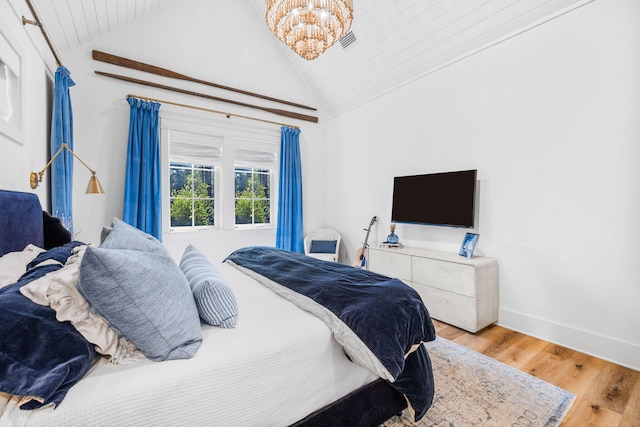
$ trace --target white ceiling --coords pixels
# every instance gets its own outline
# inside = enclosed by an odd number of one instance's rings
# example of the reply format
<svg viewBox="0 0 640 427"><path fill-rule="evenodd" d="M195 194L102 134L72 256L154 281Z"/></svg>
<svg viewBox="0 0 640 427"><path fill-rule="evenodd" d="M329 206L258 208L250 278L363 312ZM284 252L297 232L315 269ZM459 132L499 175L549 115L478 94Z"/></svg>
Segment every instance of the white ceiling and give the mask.
<svg viewBox="0 0 640 427"><path fill-rule="evenodd" d="M357 40L345 49L338 43L313 61L307 61L297 56L274 37L272 42L278 45L291 68L301 75L318 97L316 106L330 116L341 113L402 85L441 68L455 61L593 0L354 0L354 20L351 28ZM175 0L31 0L57 50L62 57L67 53L85 46L103 35L154 11ZM264 25L265 0L244 0L255 13L255 25Z"/></svg>

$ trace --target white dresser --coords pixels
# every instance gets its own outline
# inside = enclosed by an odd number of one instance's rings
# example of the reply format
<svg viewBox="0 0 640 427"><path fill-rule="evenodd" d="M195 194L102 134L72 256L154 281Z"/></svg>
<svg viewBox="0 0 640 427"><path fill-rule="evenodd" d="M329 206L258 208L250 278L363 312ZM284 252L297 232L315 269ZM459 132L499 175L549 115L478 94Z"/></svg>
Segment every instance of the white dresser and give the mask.
<svg viewBox="0 0 640 427"><path fill-rule="evenodd" d="M368 270L388 276L400 279L415 289L419 293L433 318L472 332L476 332L498 320L498 265L496 259L485 257L474 257L470 259L451 253L419 248L378 248L370 247L368 254Z"/></svg>

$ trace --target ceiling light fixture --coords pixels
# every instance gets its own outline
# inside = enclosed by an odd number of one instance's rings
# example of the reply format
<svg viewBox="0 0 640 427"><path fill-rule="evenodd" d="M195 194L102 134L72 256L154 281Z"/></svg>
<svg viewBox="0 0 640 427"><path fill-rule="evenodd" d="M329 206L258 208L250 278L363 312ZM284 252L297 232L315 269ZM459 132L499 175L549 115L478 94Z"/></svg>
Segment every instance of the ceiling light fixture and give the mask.
<svg viewBox="0 0 640 427"><path fill-rule="evenodd" d="M350 29L353 18L353 0L266 0L266 21L269 28L274 34L279 39L299 55L308 60L313 60L346 34Z"/></svg>

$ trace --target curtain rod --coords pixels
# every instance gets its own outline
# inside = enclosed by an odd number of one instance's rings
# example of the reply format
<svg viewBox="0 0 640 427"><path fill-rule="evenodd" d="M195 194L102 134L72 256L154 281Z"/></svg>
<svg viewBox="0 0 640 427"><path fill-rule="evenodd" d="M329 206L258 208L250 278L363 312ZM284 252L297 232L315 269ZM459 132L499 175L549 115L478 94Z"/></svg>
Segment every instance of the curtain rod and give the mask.
<svg viewBox="0 0 640 427"><path fill-rule="evenodd" d="M243 115L221 111L185 104L153 98L131 94L127 94L126 98L136 98L144 100L173 105L188 108L224 115L228 118L235 117L267 123L272 124L298 129L298 126L262 119Z"/></svg>
<svg viewBox="0 0 640 427"><path fill-rule="evenodd" d="M62 62L56 52L54 47L45 30L30 0L25 0L35 20L30 20L23 16L22 15L22 20L23 26L27 24L37 26L40 30L47 44L53 55L56 62L57 66L62 66Z"/></svg>

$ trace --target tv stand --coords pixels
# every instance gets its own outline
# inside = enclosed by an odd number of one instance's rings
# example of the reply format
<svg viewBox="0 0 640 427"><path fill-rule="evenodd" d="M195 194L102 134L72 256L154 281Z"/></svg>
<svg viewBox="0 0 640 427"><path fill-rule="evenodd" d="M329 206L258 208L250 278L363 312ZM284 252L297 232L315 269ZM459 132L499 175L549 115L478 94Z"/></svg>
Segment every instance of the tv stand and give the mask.
<svg viewBox="0 0 640 427"><path fill-rule="evenodd" d="M399 248L369 247L368 264L370 270L375 272L402 280L420 294L432 317L474 333L498 320L498 267L496 259L485 257L474 257L470 259L451 253L427 249L407 247Z"/></svg>

